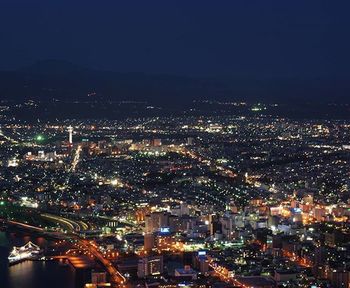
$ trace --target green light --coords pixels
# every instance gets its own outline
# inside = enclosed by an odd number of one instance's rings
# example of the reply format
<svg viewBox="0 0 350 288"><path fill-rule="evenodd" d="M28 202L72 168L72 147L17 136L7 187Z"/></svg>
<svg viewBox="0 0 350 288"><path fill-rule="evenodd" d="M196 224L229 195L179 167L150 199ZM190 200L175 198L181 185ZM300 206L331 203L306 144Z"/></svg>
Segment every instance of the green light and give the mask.
<svg viewBox="0 0 350 288"><path fill-rule="evenodd" d="M43 139L45 138L41 135L37 135L39 136L36 136L36 140L39 141L45 140Z"/></svg>
<svg viewBox="0 0 350 288"><path fill-rule="evenodd" d="M5 204L5 202L4 201L0 201L0 206L4 206Z"/></svg>

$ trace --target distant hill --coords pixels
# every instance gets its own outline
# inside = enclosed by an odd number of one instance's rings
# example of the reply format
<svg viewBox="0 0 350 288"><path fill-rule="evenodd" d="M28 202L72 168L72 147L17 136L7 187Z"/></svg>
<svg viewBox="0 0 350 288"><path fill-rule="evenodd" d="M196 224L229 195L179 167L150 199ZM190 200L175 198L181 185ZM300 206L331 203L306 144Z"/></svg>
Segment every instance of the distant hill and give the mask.
<svg viewBox="0 0 350 288"><path fill-rule="evenodd" d="M31 65L22 67L17 71L29 74L46 75L57 75L55 76L64 75L70 75L72 76L77 74L77 73L81 74L90 72L91 71L87 68L82 67L67 61L60 60L56 60L52 59L53 60L49 60L39 61Z"/></svg>
<svg viewBox="0 0 350 288"><path fill-rule="evenodd" d="M116 101L127 100L147 101L151 103L176 103L198 99L261 101L273 102L306 101L314 102L323 101L328 102L333 101L350 102L350 81L329 79L288 79L284 78L272 79L251 79L245 78L221 79L195 78L167 75L153 75L138 73L121 73L106 71L99 71L86 68L68 62L56 60L45 60L15 71L0 71L0 99L12 99L16 100L33 99L42 101L61 100L105 101L112 100Z"/></svg>

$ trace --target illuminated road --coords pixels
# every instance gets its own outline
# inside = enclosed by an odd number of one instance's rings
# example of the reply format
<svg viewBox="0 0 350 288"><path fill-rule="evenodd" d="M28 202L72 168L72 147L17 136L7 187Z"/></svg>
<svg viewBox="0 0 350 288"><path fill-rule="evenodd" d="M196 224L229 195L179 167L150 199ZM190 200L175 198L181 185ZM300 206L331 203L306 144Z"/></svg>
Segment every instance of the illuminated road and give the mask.
<svg viewBox="0 0 350 288"><path fill-rule="evenodd" d="M175 152L183 155L199 162L202 164L207 165L209 166L212 162L213 160L198 154L184 147L174 147L176 148L172 150ZM222 173L226 176L230 178L236 178L237 176L237 174L232 170L222 165L215 164L216 169Z"/></svg>
<svg viewBox="0 0 350 288"><path fill-rule="evenodd" d="M217 276L224 282L229 284L233 284L235 286L244 288L248 287L240 283L236 278L228 276L228 272L226 268L220 266L212 260L210 260L209 265L214 271Z"/></svg>
<svg viewBox="0 0 350 288"><path fill-rule="evenodd" d="M112 285L115 287L121 287L126 281L125 277L117 270L109 260L103 257L102 253L98 251L97 247L94 243L87 240L80 239L79 242L88 249L88 251L98 259L103 265L106 269L110 276L110 280Z"/></svg>
<svg viewBox="0 0 350 288"><path fill-rule="evenodd" d="M136 224L132 222L125 220L127 219L122 219L120 218L116 219L115 217L99 216L94 216L101 219L110 220L108 221L113 221L117 220L119 223L127 225L132 227L136 227Z"/></svg>
<svg viewBox="0 0 350 288"><path fill-rule="evenodd" d="M87 224L81 221L76 221L59 216L45 213L46 214L41 214L41 218L42 217L51 221L56 222L61 225L67 228L67 231L74 232L78 232L83 230L87 230L88 226Z"/></svg>
<svg viewBox="0 0 350 288"><path fill-rule="evenodd" d="M76 150L75 153L74 158L72 162L71 171L74 172L76 168L77 164L78 165L80 158L80 154L82 150L82 149L81 145L79 145Z"/></svg>
<svg viewBox="0 0 350 288"><path fill-rule="evenodd" d="M313 264L309 259L302 257L299 256L292 252L287 251L283 249L282 248L283 256L285 257L294 263L300 266L305 267L312 267L313 265Z"/></svg>
<svg viewBox="0 0 350 288"><path fill-rule="evenodd" d="M11 225L17 226L22 228L25 229L31 230L36 232L40 232L41 234L55 238L62 239L66 239L67 237L68 236L64 234L59 232L55 232L47 231L44 229L43 228L30 225L29 225L25 223L14 221L10 221L10 219L7 223Z"/></svg>
<svg viewBox="0 0 350 288"><path fill-rule="evenodd" d="M0 136L1 136L7 140L8 141L12 143L13 144L18 144L18 141L15 140L3 134L3 132L0 128Z"/></svg>
<svg viewBox="0 0 350 288"><path fill-rule="evenodd" d="M23 228L29 229L40 232L44 232L46 231L42 228L26 224L27 223L16 222L18 221L13 221L10 220L6 222L13 225L19 226Z"/></svg>

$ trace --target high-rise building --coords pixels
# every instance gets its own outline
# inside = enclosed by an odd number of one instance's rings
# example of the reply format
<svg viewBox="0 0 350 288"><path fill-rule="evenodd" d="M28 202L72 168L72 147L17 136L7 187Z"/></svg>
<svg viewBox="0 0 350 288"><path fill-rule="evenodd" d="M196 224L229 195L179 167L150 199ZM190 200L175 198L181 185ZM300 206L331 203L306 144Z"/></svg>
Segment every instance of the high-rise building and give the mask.
<svg viewBox="0 0 350 288"><path fill-rule="evenodd" d="M107 282L106 279L106 272L98 271L92 271L91 274L91 282L94 284L106 283Z"/></svg>
<svg viewBox="0 0 350 288"><path fill-rule="evenodd" d="M209 225L210 235L212 236L216 234L214 233L221 233L222 231L222 225L219 220L219 217L217 215L213 214L211 215L209 215Z"/></svg>
<svg viewBox="0 0 350 288"><path fill-rule="evenodd" d="M169 219L170 213L165 211L160 211L162 212L154 212L145 216L145 233L152 233L158 231L162 228L165 227L169 227Z"/></svg>
<svg viewBox="0 0 350 288"><path fill-rule="evenodd" d="M233 221L232 217L226 216L222 217L221 217L220 221L222 226L220 227L222 228L221 230L222 232L224 237L228 239L231 239L233 235L234 230Z"/></svg>
<svg viewBox="0 0 350 288"><path fill-rule="evenodd" d="M139 260L138 265L138 269L137 274L139 278L143 278L149 276L162 274L163 272L163 256L154 256L150 257L145 257Z"/></svg>
<svg viewBox="0 0 350 288"><path fill-rule="evenodd" d="M154 248L155 244L155 237L153 233L149 233L144 235L144 250L149 252L150 251Z"/></svg>

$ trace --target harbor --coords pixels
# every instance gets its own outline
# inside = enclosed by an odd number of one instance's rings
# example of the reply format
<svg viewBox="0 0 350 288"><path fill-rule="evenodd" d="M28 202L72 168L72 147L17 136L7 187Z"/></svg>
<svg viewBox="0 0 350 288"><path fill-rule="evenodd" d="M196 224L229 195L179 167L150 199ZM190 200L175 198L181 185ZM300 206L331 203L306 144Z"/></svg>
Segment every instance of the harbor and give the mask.
<svg viewBox="0 0 350 288"><path fill-rule="evenodd" d="M73 267L67 262L68 265L63 265L63 262L54 260L50 262L48 258L44 261L41 261L41 257L37 260L28 259L18 262L13 265L9 265L8 257L12 251L12 246L21 247L30 241L42 248L47 246L50 243L46 239L37 234L33 233L30 234L17 232L0 232L0 269L1 287L14 288L46 288L49 282L51 288L58 288L63 287L68 288L83 287L83 282L78 279Z"/></svg>

